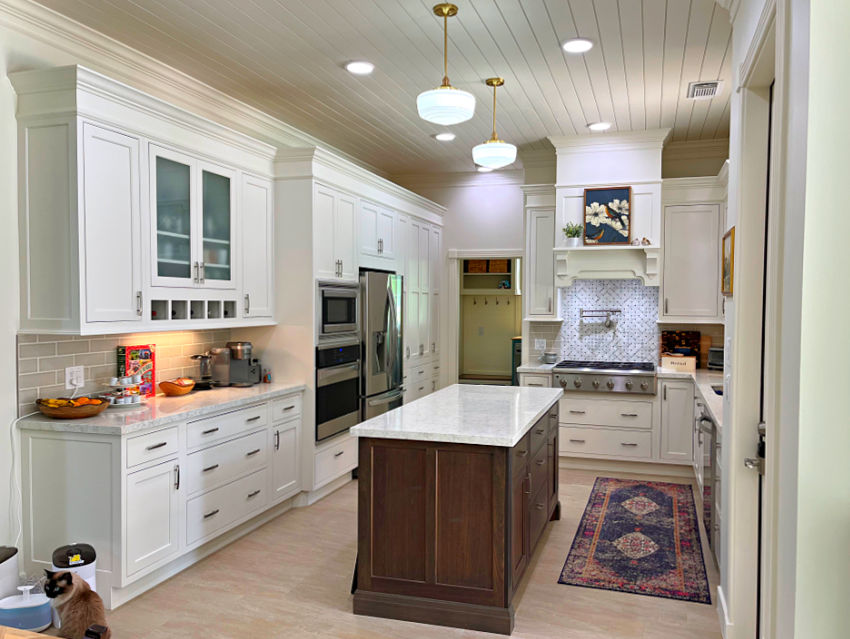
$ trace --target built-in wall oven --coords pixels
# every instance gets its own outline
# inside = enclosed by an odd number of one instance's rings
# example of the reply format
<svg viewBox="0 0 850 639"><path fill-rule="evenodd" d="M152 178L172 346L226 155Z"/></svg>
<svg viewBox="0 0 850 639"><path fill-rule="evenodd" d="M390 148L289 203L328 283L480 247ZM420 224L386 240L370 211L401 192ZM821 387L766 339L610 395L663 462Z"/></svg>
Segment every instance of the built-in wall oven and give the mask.
<svg viewBox="0 0 850 639"><path fill-rule="evenodd" d="M342 334L359 334L359 283L350 284L335 282L319 281L317 295L317 318L319 338L338 336Z"/></svg>
<svg viewBox="0 0 850 639"><path fill-rule="evenodd" d="M359 336L322 341L316 349L316 441L322 441L347 430L360 422L360 353L361 349Z"/></svg>

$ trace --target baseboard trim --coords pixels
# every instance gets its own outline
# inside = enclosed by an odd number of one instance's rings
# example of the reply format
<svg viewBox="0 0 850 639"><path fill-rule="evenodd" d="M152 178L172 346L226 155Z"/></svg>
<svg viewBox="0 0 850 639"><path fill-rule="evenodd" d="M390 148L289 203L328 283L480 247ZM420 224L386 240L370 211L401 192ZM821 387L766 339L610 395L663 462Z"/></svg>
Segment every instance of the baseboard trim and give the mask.
<svg viewBox="0 0 850 639"><path fill-rule="evenodd" d="M352 480L351 471L348 471L342 476L326 484L315 490L301 493L297 498L295 505L297 507L309 506L314 504L337 490Z"/></svg>
<svg viewBox="0 0 850 639"><path fill-rule="evenodd" d="M559 456L559 468L571 470L584 470L600 472L612 472L647 475L656 475L694 479L693 468L689 465L674 464L653 462L643 462L612 460L592 458Z"/></svg>
<svg viewBox="0 0 850 639"><path fill-rule="evenodd" d="M721 585L717 585L717 604L716 608L721 629L721 633L724 639L728 639L730 635L730 631L733 625L730 621L725 596Z"/></svg>
<svg viewBox="0 0 850 639"><path fill-rule="evenodd" d="M358 590L353 595L353 610L354 614L466 629L507 635L511 634L514 624L514 610L512 605L506 608L460 603L402 595L370 592Z"/></svg>

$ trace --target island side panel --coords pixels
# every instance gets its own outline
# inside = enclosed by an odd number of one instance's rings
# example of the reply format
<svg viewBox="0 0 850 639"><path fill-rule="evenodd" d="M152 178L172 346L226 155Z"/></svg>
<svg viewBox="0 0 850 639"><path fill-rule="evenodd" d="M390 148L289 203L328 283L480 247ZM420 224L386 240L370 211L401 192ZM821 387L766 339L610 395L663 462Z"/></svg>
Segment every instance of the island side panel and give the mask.
<svg viewBox="0 0 850 639"><path fill-rule="evenodd" d="M505 516L506 448L373 438L361 438L358 530L358 593L383 593L486 606L505 607Z"/></svg>

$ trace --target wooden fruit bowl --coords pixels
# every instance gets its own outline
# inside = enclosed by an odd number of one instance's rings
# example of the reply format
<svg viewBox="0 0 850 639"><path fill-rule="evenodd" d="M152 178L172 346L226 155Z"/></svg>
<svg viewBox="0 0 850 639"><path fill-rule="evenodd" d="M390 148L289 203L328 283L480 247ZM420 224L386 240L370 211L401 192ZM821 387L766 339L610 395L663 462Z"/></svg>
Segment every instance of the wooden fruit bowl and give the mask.
<svg viewBox="0 0 850 639"><path fill-rule="evenodd" d="M75 419L91 417L99 414L105 410L109 405L108 400L101 400L101 404L88 404L80 406L63 406L57 407L49 406L43 398L36 401L37 406L41 413L49 417L57 419Z"/></svg>
<svg viewBox="0 0 850 639"><path fill-rule="evenodd" d="M177 383L176 381L164 381L159 384L159 387L166 396L179 396L187 394L192 391L195 385L194 380L185 380L181 383Z"/></svg>

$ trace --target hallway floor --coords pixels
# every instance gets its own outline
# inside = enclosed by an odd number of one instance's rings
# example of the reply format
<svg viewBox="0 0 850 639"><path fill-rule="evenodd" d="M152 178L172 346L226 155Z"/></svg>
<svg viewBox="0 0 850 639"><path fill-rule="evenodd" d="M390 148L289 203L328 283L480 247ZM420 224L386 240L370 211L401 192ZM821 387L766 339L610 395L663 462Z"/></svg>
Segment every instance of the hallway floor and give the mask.
<svg viewBox="0 0 850 639"><path fill-rule="evenodd" d="M365 639L493 638L492 634L352 615L349 590L356 551L356 482L352 482L311 507L292 510L109 614L109 622L115 638L140 639L227 639L287 637ZM515 600L516 622L513 638L601 639L721 639L715 606L614 592L559 585L557 581L596 476L633 477L629 475L561 470L562 520L550 524ZM710 557L706 561L714 599L718 574ZM640 479L680 482L685 480L648 476Z"/></svg>

